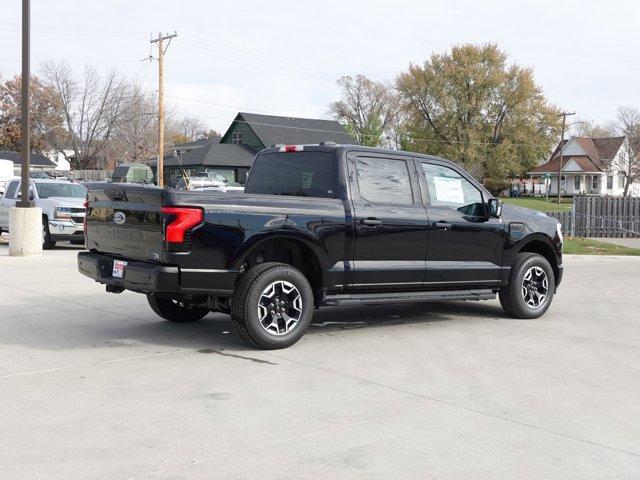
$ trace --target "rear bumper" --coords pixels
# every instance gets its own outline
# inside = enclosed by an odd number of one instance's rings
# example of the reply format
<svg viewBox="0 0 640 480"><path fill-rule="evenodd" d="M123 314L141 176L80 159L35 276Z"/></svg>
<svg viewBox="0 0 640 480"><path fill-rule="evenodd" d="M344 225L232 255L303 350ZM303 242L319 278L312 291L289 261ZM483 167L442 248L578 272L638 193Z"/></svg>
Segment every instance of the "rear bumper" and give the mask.
<svg viewBox="0 0 640 480"><path fill-rule="evenodd" d="M114 258L108 255L89 252L78 252L78 269L80 273L102 284L119 287L136 292L145 293L154 293L158 292L173 293L231 295L238 272L229 270L195 269L182 269L178 266L174 266L122 259L128 262L124 270L122 279L112 276Z"/></svg>

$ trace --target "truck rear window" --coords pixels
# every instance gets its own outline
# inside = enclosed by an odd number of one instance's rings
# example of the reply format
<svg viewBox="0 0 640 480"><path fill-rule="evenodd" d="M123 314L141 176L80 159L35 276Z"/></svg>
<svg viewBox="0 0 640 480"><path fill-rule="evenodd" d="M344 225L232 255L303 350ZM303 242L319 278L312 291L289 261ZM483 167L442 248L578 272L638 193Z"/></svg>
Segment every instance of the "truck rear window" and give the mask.
<svg viewBox="0 0 640 480"><path fill-rule="evenodd" d="M336 158L334 154L325 152L301 152L258 155L250 171L244 193L297 196L323 198L336 198L336 187L337 169Z"/></svg>

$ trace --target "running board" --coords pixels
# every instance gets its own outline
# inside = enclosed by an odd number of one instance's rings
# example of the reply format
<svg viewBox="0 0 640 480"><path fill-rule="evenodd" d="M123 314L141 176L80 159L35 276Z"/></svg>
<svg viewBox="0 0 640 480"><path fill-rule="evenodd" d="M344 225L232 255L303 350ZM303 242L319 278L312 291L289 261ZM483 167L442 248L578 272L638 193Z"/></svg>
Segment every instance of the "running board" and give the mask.
<svg viewBox="0 0 640 480"><path fill-rule="evenodd" d="M368 294L347 294L327 295L322 305L333 306L360 305L364 304L374 305L386 303L427 302L436 301L463 300L488 300L495 299L496 293L489 289L479 289L475 290L432 291L424 292L403 292Z"/></svg>

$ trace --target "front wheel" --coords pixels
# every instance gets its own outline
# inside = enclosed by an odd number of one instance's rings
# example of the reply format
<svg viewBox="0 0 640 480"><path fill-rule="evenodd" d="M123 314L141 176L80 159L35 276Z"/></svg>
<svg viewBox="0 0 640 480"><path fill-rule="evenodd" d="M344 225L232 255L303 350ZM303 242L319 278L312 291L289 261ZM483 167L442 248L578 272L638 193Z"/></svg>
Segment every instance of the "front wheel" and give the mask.
<svg viewBox="0 0 640 480"><path fill-rule="evenodd" d="M314 297L310 284L302 273L289 265L278 263L263 263L253 267L242 276L235 288L231 301L231 316L238 333L244 341L255 347L266 350L286 348L294 344L300 339L311 322L314 305Z"/></svg>
<svg viewBox="0 0 640 480"><path fill-rule="evenodd" d="M159 297L153 294L148 294L147 299L150 306L155 313L162 318L175 323L185 323L199 320L203 318L209 313L209 309L202 307L195 307L186 305L174 299Z"/></svg>
<svg viewBox="0 0 640 480"><path fill-rule="evenodd" d="M528 319L541 317L547 310L553 299L555 288L555 279L553 270L547 259L538 254L525 252L517 255L512 267L508 284L500 289L499 294L501 306L506 313L517 318Z"/></svg>
<svg viewBox="0 0 640 480"><path fill-rule="evenodd" d="M49 250L55 248L56 242L52 240L51 234L50 233L48 219L45 217L43 217L43 233L42 231L43 242L42 246L43 250Z"/></svg>

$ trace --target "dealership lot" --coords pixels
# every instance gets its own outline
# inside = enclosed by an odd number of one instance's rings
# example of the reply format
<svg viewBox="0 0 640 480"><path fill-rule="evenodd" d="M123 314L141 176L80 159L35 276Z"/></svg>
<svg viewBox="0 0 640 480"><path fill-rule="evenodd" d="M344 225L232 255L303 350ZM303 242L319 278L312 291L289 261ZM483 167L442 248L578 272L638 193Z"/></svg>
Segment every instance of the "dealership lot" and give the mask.
<svg viewBox="0 0 640 480"><path fill-rule="evenodd" d="M8 258L6 243L0 246L0 479L46 478L165 479L258 478L508 478L639 478L640 463L640 257L567 257L564 282L548 314L537 320L506 319L497 302L448 303L320 310L304 340L287 350L263 352L248 349L239 341L227 316L216 313L197 323L182 326L162 321L152 313L143 296L129 293L114 296L75 271L76 248L62 247L36 259Z"/></svg>

